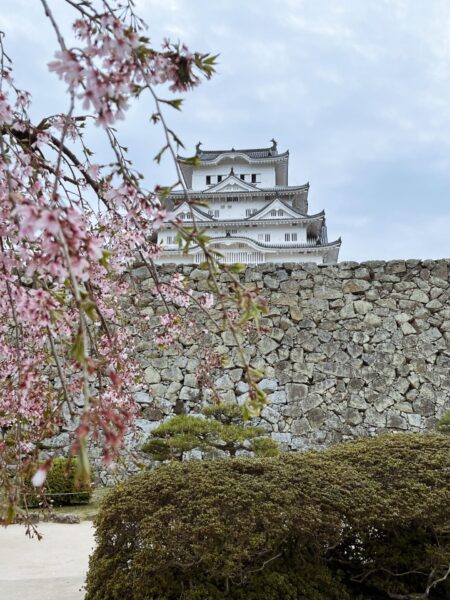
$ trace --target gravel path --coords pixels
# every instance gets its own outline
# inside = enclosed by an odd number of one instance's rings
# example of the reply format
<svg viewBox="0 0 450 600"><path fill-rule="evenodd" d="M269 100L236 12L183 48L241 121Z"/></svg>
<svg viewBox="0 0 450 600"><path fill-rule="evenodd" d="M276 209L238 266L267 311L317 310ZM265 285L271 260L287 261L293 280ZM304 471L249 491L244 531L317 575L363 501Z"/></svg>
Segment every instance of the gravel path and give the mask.
<svg viewBox="0 0 450 600"><path fill-rule="evenodd" d="M72 525L49 523L41 523L38 527L44 538L40 541L26 537L24 526L14 525L0 529L0 597L5 600L82 600L84 596L83 585L88 565L88 558L94 546L93 527L92 523L87 521Z"/></svg>

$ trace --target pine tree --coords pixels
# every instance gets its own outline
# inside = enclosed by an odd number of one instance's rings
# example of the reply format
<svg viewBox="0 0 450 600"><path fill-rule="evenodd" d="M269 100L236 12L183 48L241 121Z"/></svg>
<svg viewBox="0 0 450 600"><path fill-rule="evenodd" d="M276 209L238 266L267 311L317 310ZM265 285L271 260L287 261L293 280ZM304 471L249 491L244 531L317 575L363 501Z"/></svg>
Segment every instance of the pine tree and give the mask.
<svg viewBox="0 0 450 600"><path fill-rule="evenodd" d="M279 452L278 446L274 440L265 436L266 432L263 428L248 425L244 422L243 409L239 404L220 402L214 405L205 407L202 412L204 417L188 415L178 415L163 423L153 431L151 435L142 448L143 451L151 455L154 459L159 461L170 460L182 461L187 453L195 449L205 452L211 452L215 450L226 452L233 459L239 450L247 450L260 457L276 456Z"/></svg>

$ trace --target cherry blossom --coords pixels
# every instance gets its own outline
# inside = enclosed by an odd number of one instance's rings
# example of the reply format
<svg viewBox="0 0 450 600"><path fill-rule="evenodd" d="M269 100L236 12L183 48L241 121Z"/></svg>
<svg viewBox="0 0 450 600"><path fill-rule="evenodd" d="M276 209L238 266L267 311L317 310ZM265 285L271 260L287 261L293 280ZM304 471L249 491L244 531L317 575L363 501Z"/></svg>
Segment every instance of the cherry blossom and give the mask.
<svg viewBox="0 0 450 600"><path fill-rule="evenodd" d="M67 4L77 14L73 26L78 44L70 49L46 0L41 0L60 47L48 69L65 82L70 100L70 110L54 115L41 115L35 124L28 112L33 100L28 91L19 89L12 75L12 67L0 35L0 260L0 453L1 509L11 522L16 508L23 504L24 482L31 480L36 487L42 487L53 457L39 450L45 440L59 434L66 420L73 422L71 452L79 456L84 475L88 473L87 441L92 438L102 448L105 462L114 462L139 411L133 397L141 382L141 371L135 359L133 341L124 324L121 312L130 298L130 271L139 260L154 280L154 293L165 302L168 310L151 334L157 346L166 346L187 335L198 335L193 319L180 314L190 308L208 313L216 300L225 307L215 276L218 266L200 231L194 228L187 233L163 201L174 186L184 186L175 153L181 142L166 123L162 105L179 109L181 99L160 99L154 87L166 83L165 89L186 92L213 75L215 57L190 51L186 46L165 41L161 49L154 49L144 33L144 24L134 12L133 3L99 0L97 5L72 0ZM161 126L165 144L154 160L166 152L172 156L177 179L170 187L148 190L142 175L134 169L112 123L124 117L131 104L143 98L152 103L152 122ZM204 251L211 278L211 293L194 294L180 275L175 274L171 281L160 282L153 262L162 249L153 242L155 231L166 221L171 221L182 239L195 239ZM101 125L111 153L104 165L99 161L94 148L88 147L85 133L93 123ZM233 288L231 299L244 314L243 323L255 313L252 294L242 289L228 268ZM233 332L241 322L223 314ZM247 364L248 380L252 383L252 372ZM212 369L220 364L211 357Z"/></svg>

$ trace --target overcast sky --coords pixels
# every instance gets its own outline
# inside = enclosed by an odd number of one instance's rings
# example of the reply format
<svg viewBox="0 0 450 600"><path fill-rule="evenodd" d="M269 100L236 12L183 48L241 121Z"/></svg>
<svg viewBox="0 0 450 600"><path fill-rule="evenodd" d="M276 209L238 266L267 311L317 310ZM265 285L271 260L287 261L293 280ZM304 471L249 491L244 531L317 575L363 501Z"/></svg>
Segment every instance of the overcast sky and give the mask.
<svg viewBox="0 0 450 600"><path fill-rule="evenodd" d="M443 0L135 0L139 10L149 25L149 35L156 45L165 37L186 42L190 49L220 54L217 76L187 95L182 114L170 113L168 118L192 154L197 141L203 141L203 148L264 147L275 137L280 151L290 150L289 184L310 183L310 212L315 213L325 208L330 240L343 237L340 260L361 260L403 258L441 258L450 256L450 2ZM16 65L16 82L33 93L35 118L65 109L64 86L45 68L55 49L55 38L38 0L1 0L0 24L7 34L6 45ZM172 179L168 163L159 168L151 160L161 140L161 132L147 124L153 107L145 103L131 110L121 130L135 159L150 183L170 183ZM48 0L59 11L63 0ZM67 9L60 14L67 24Z"/></svg>

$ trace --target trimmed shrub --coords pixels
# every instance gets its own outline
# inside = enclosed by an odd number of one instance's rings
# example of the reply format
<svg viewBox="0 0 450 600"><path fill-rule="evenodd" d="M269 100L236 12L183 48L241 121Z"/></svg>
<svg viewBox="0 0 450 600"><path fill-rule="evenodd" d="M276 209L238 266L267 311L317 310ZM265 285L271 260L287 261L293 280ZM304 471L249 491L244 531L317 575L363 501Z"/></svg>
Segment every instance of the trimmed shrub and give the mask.
<svg viewBox="0 0 450 600"><path fill-rule="evenodd" d="M67 459L65 458L55 458L49 471L41 493L36 493L36 490L32 489L30 484L30 494L27 498L27 503L29 508L33 508L39 506L43 501L50 503L54 506L58 506L82 504L88 503L92 494L92 489L90 484L87 485L77 482L78 463L76 458Z"/></svg>
<svg viewBox="0 0 450 600"><path fill-rule="evenodd" d="M279 457L173 463L139 475L116 487L106 498L96 521L97 548L90 560L86 600L176 600L203 600L225 598L236 600L334 600L397 598L450 598L449 580L444 579L450 562L449 517L450 495L450 437L435 435L397 434L337 445L323 452L287 453Z"/></svg>

